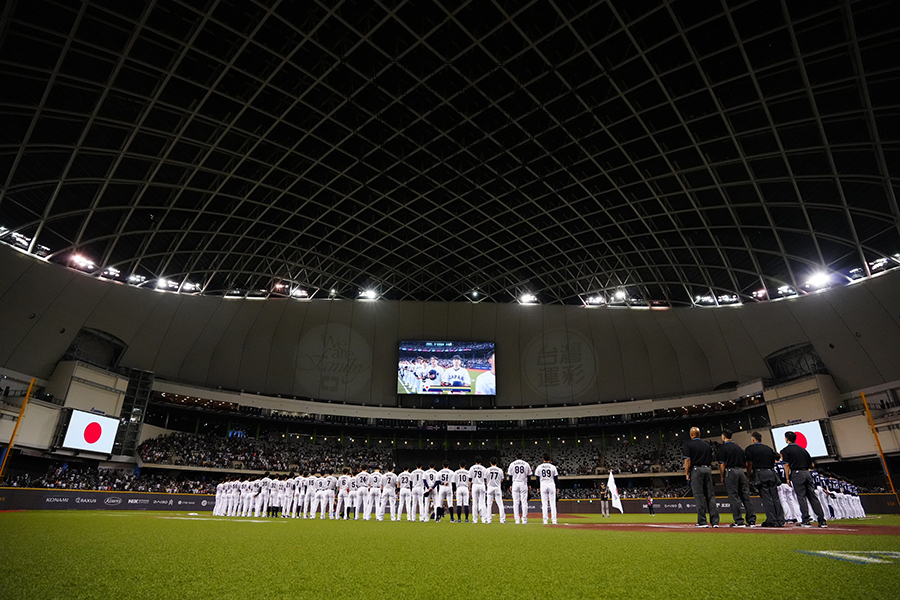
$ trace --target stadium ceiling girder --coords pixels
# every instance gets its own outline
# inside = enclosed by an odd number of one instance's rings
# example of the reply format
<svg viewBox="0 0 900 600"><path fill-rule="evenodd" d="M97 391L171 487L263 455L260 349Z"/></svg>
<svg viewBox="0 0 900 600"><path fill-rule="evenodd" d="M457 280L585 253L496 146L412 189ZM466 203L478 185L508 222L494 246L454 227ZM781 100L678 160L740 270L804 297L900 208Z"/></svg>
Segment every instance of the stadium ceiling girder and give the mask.
<svg viewBox="0 0 900 600"><path fill-rule="evenodd" d="M50 260L66 263L77 250L104 268L200 284L202 293L259 292L278 280L354 298L356 289L373 288L387 298L417 300L467 300L472 289L494 301L514 301L523 293L536 293L542 302L571 303L626 288L647 303L691 304L697 294L731 293L748 300L753 288L788 285L801 293L805 278L814 270L845 271L900 251L900 220L893 173L898 105L886 92L898 86L896 66L884 58L900 51L890 2L832 2L800 7L781 0L754 0L729 4L537 1L512 5L472 2L425 8L406 2L293 3L161 0L132 7L88 1L74 8L43 1L14 4L0 24L0 73L15 84L0 106L10 132L0 139L0 163L9 169L0 189L0 225L51 247Z"/></svg>

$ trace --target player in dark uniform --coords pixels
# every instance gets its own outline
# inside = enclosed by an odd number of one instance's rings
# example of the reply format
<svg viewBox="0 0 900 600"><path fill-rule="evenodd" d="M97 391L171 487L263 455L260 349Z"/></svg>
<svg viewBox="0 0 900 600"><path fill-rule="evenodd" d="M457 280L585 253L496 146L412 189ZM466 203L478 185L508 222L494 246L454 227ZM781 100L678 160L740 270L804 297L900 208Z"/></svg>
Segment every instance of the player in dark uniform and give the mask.
<svg viewBox="0 0 900 600"><path fill-rule="evenodd" d="M698 522L696 526L703 528L708 527L707 520L707 512L709 515L709 521L713 527L719 527L719 514L715 499L714 487L711 472L712 451L709 444L700 439L700 429L694 426L690 431L691 440L684 443L683 450L686 479L690 482L698 512Z"/></svg>
<svg viewBox="0 0 900 600"><path fill-rule="evenodd" d="M725 484L731 504L734 521L730 527L754 527L756 522L756 516L749 492L749 484L744 470L746 461L744 451L732 441L732 431L724 430L721 436L723 442L718 451L718 460L720 469L721 483ZM742 507L746 515L746 521L742 514Z"/></svg>
<svg viewBox="0 0 900 600"><path fill-rule="evenodd" d="M756 483L766 514L766 520L761 527L783 527L785 523L784 513L779 499L778 490L779 482L774 470L775 463L778 457L773 449L761 443L762 437L758 432L754 432L750 435L754 442L744 449L747 472L749 476L755 474Z"/></svg>
<svg viewBox="0 0 900 600"><path fill-rule="evenodd" d="M599 496L601 504L602 517L609 517L609 509L610 493L606 486L606 484L602 482Z"/></svg>
<svg viewBox="0 0 900 600"><path fill-rule="evenodd" d="M780 452L785 464L786 476L797 497L800 505L801 519L799 526L804 527L811 527L808 503L812 508L818 520L819 527L827 527L826 520L823 510L815 491L815 485L809 472L813 465L812 460L808 452L796 443L796 433L789 431L785 433L785 441L789 444Z"/></svg>

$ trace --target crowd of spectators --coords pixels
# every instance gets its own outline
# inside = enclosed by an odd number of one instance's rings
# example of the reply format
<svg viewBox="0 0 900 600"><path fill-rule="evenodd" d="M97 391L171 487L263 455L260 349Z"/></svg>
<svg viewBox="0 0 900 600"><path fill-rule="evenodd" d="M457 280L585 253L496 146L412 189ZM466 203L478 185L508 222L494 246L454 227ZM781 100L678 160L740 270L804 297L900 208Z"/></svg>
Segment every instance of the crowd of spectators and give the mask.
<svg viewBox="0 0 900 600"><path fill-rule="evenodd" d="M5 479L5 485L12 487L83 490L94 490L132 492L178 493L210 494L215 492L215 486L222 479L203 480L186 478L155 473L138 475L117 469L73 468L64 463L53 467L43 474L24 473L13 475Z"/></svg>
<svg viewBox="0 0 900 600"><path fill-rule="evenodd" d="M322 441L315 443L307 436L277 435L262 439L242 437L230 437L226 438L209 435L185 433L174 433L147 440L140 445L137 451L143 463L152 464L260 471L274 471L321 472L327 469L337 471L344 466L375 464L386 464L392 460L390 451L353 444L343 445L338 442Z"/></svg>

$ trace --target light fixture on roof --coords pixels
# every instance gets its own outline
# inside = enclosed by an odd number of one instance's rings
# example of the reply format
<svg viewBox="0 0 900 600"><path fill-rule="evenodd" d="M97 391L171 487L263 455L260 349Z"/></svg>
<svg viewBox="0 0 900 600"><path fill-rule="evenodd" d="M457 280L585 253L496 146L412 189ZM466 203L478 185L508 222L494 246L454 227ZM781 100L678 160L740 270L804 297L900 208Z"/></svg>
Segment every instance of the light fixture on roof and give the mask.
<svg viewBox="0 0 900 600"><path fill-rule="evenodd" d="M127 282L136 285L142 283L146 281L146 277L141 275L136 274L132 274L127 277Z"/></svg>
<svg viewBox="0 0 900 600"><path fill-rule="evenodd" d="M829 274L825 272L816 272L806 282L806 286L813 289L823 289L829 286L831 282L831 278Z"/></svg>
<svg viewBox="0 0 900 600"><path fill-rule="evenodd" d="M708 305L712 305L716 303L715 298L711 295L708 294L704 295L695 295L695 303L699 304Z"/></svg>
<svg viewBox="0 0 900 600"><path fill-rule="evenodd" d="M532 304L537 302L537 298L534 294L528 293L524 293L520 298L520 302L524 304Z"/></svg>
<svg viewBox="0 0 900 600"><path fill-rule="evenodd" d="M719 304L735 304L739 302L738 296L734 294L724 294L717 297Z"/></svg>
<svg viewBox="0 0 900 600"><path fill-rule="evenodd" d="M788 296L797 294L796 290L792 287L788 285L783 285L778 288L777 291L780 296Z"/></svg>
<svg viewBox="0 0 900 600"><path fill-rule="evenodd" d="M849 276L851 280L856 280L861 279L865 277L865 273L863 268L860 267L849 270Z"/></svg>
<svg viewBox="0 0 900 600"><path fill-rule="evenodd" d="M766 299L768 296L767 290L764 288L754 291L751 295L752 297L759 300Z"/></svg>
<svg viewBox="0 0 900 600"><path fill-rule="evenodd" d="M295 288L291 290L291 296L297 298L308 298L308 292L304 289L299 288Z"/></svg>
<svg viewBox="0 0 900 600"><path fill-rule="evenodd" d="M587 302L590 305L601 305L607 303L604 297L600 295L596 295L588 297Z"/></svg>
<svg viewBox="0 0 900 600"><path fill-rule="evenodd" d="M74 254L71 259L71 264L77 268L86 271L90 270L94 270L96 267L95 263L89 259L79 254Z"/></svg>
<svg viewBox="0 0 900 600"><path fill-rule="evenodd" d="M622 301L627 299L627 293L623 290L619 290L615 292L614 296L616 300Z"/></svg>
<svg viewBox="0 0 900 600"><path fill-rule="evenodd" d="M189 281L185 281L182 285L181 289L185 292L194 292L198 291L200 287L199 284L194 283Z"/></svg>
<svg viewBox="0 0 900 600"><path fill-rule="evenodd" d="M114 279L118 277L121 273L119 269L110 266L103 270L101 276L105 278Z"/></svg>
<svg viewBox="0 0 900 600"><path fill-rule="evenodd" d="M360 292L360 296L366 299L373 300L377 298L377 292L372 289L368 289Z"/></svg>

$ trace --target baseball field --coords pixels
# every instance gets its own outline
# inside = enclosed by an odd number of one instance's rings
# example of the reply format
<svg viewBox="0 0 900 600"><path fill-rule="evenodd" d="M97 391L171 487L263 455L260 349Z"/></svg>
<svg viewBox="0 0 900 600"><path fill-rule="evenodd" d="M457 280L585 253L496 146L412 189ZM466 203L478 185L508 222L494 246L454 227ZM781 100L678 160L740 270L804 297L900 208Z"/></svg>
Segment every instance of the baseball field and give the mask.
<svg viewBox="0 0 900 600"><path fill-rule="evenodd" d="M328 598L384 599L443 598L731 598L896 598L900 571L900 516L873 516L864 520L831 522L828 530L767 529L694 529L690 515L617 515L605 520L596 515L564 515L559 526L544 526L533 516L529 525L473 524L214 518L211 513L80 511L0 512L0 599L102 598L119 599Z"/></svg>

